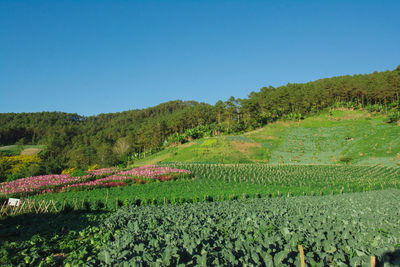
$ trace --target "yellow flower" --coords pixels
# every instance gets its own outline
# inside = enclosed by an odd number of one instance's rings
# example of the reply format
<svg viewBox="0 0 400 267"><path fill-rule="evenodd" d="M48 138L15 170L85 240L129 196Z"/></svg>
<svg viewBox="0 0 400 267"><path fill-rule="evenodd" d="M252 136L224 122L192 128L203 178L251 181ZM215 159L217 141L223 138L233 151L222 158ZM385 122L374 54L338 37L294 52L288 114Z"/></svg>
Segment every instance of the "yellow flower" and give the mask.
<svg viewBox="0 0 400 267"><path fill-rule="evenodd" d="M99 165L97 164L93 164L95 165L92 165L88 167L88 171L92 171L98 169L99 169Z"/></svg>
<svg viewBox="0 0 400 267"><path fill-rule="evenodd" d="M74 172L75 170L75 168L69 168L64 170L63 169L62 174L70 174Z"/></svg>
<svg viewBox="0 0 400 267"><path fill-rule="evenodd" d="M26 165L31 165L38 164L40 163L40 159L38 155L16 155L14 156L5 156L0 159L0 163L6 161L10 162L12 167L11 168L11 172L14 173L19 171Z"/></svg>

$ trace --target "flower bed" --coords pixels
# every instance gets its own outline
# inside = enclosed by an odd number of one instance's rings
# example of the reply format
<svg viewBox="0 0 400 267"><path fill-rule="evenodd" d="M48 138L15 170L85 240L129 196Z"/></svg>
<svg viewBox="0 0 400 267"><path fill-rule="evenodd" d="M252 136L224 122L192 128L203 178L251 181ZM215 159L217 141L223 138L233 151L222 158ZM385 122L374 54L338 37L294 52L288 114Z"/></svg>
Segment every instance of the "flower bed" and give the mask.
<svg viewBox="0 0 400 267"><path fill-rule="evenodd" d="M71 176L71 174L51 175L47 175L24 178L9 182L1 183L0 186L0 196L8 197L17 194L21 195L28 194L34 194L51 193L57 191L62 191L74 188L83 188L81 189L100 187L104 187L125 186L130 183L143 184L154 181L158 181L162 182L176 179L183 176L191 174L191 172L187 170L178 169L167 167L159 167L152 165L148 165L125 171L121 171L117 173L113 168L106 168L89 171L87 175L76 177Z"/></svg>
<svg viewBox="0 0 400 267"><path fill-rule="evenodd" d="M36 191L42 189L60 185L72 183L86 179L92 177L91 175L84 176L80 177L72 177L68 174L62 174L60 175L49 175L37 176L25 178L20 179L9 182L1 183L0 186L0 190L1 194L5 195L5 196L18 193L28 193Z"/></svg>

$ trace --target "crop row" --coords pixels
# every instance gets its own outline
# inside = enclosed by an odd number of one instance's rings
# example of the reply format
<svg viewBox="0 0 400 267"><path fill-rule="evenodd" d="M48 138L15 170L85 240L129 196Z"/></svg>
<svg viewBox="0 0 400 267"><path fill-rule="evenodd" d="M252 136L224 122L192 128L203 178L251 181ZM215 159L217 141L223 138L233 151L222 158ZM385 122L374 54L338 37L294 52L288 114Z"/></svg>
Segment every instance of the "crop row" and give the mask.
<svg viewBox="0 0 400 267"><path fill-rule="evenodd" d="M191 170L195 179L180 179L162 183L132 184L124 187L102 188L95 188L87 191L67 192L39 195L31 198L37 200L46 199L68 204L75 207L77 201L89 202L92 209L102 208L115 211L116 206L171 203L175 204L201 202L213 202L233 199L287 196L310 195L327 195L354 192L360 192L390 188L400 188L400 168L357 166L279 166L244 164L237 165L195 164L176 164L168 166Z"/></svg>
<svg viewBox="0 0 400 267"><path fill-rule="evenodd" d="M312 266L326 266L330 265L341 266L367 266L372 255L378 256L378 261L399 261L395 257L400 245L400 213L398 206L400 199L399 189L330 196L239 200L235 201L193 204L137 207L133 206L118 210L105 221L105 229L113 233L106 245L102 250L99 259L101 265L140 264L157 264L167 266L182 266L209 265L222 266L243 265L266 266L300 266L298 247L301 243L305 250L306 263Z"/></svg>
<svg viewBox="0 0 400 267"><path fill-rule="evenodd" d="M187 169L191 171L199 178L215 180L221 180L227 182L244 182L254 184L273 186L277 185L291 187L307 187L319 190L328 187L334 190L348 189L353 191L382 189L388 187L400 188L400 168L396 167L368 166L359 166L343 165L339 166L331 165L277 165L255 164L202 164L180 163L166 163L165 166Z"/></svg>

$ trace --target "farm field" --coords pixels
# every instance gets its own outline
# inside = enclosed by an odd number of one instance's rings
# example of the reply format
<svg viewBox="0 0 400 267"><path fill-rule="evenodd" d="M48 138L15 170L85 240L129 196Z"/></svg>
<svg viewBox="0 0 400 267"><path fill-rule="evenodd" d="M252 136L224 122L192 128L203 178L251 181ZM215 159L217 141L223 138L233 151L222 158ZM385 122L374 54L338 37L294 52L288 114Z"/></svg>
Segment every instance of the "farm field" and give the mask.
<svg viewBox="0 0 400 267"><path fill-rule="evenodd" d="M396 266L400 260L400 216L398 206L400 194L400 134L398 126L384 124L384 118L361 111L336 110L326 113L297 122L278 122L246 134L199 139L176 147L171 147L134 163L139 167L124 169L107 168L74 174L46 175L24 178L0 184L0 198L4 202L9 196L39 203L55 203L57 212L35 214L34 212L0 217L0 266L41 266L79 265L98 266L148 264L163 266L247 265L268 266L299 266L298 244L304 247L307 266L366 266L372 255L389 266ZM37 157L34 155L19 155L14 157Z"/></svg>
<svg viewBox="0 0 400 267"><path fill-rule="evenodd" d="M331 265L365 265L369 263L371 255L382 255L400 248L400 210L395 208L400 198L399 190L388 190L386 191L350 194L339 196L307 197L242 200L226 202L194 204L185 204L181 206L168 205L160 207L147 206L142 208L130 207L122 209L109 217L104 223L105 229L114 231L114 237L100 253L100 261L106 264L118 264L126 261L130 263L158 263L162 265L199 265L203 266L212 264L216 266L228 265L281 266L300 266L297 245L303 244L308 264L324 266Z"/></svg>
<svg viewBox="0 0 400 267"><path fill-rule="evenodd" d="M157 166L144 166L129 170L102 169L90 171L87 175L75 177L68 174L27 178L2 184L2 194L18 196L39 202L52 200L57 202L58 212L41 214L29 213L0 218L0 266L19 266L44 265L48 266L71 265L106 266L124 264L157 264L161 266L179 265L184 266L224 265L299 266L298 245L303 245L308 266L365 266L371 256L377 256L378 261L394 264L399 260L400 236L400 216L398 206L400 194L400 167L348 165L299 165L174 163L164 163ZM18 191L18 184L24 191Z"/></svg>
<svg viewBox="0 0 400 267"><path fill-rule="evenodd" d="M400 166L400 127L386 123L387 119L381 115L359 110L344 110L334 110L296 122L292 121L272 123L262 128L244 134L212 137L197 140L178 146L169 148L136 162L137 165L154 164L161 162L193 162L216 163L258 163L281 164L342 164L347 161L354 165L371 165Z"/></svg>
<svg viewBox="0 0 400 267"><path fill-rule="evenodd" d="M100 205L109 210L115 210L116 205L141 205L145 204L184 203L219 201L241 198L293 196L306 195L325 195L355 192L361 192L391 188L400 188L400 168L396 167L368 166L356 166L344 165L340 166L318 165L296 165L276 166L261 164L217 164L165 163L166 168L190 170L194 177L186 179L178 179L166 182L158 182L106 188L95 188L91 190L75 190L64 192L35 195L29 198L36 200L54 200L60 204L67 203L75 207L77 202L88 202L93 209Z"/></svg>
<svg viewBox="0 0 400 267"><path fill-rule="evenodd" d="M34 215L30 214L11 217L0 220L1 251L0 262L1 266L56 265L62 264L98 266L146 264L194 266L217 265L299 266L300 260L297 245L303 245L305 253L305 260L308 266L369 266L370 255L375 255L381 263L386 262L387 266L396 266L399 260L400 232L400 216L398 205L400 198L400 191L395 189L327 196L307 196L252 199L207 203L186 203L182 205L132 206L122 208L115 212L79 213Z"/></svg>

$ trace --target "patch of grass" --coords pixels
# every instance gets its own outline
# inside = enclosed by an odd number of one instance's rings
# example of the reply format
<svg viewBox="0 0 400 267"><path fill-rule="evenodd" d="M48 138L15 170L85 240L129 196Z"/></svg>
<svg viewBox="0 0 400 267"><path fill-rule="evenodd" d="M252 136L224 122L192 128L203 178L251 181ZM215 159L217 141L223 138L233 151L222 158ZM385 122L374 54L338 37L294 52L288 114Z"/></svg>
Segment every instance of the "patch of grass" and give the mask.
<svg viewBox="0 0 400 267"><path fill-rule="evenodd" d="M45 148L45 146L43 145L21 145L23 146L17 145L9 145L7 146L1 146L0 148L0 152L9 153L7 154L14 155L22 154L25 155L33 155L37 154ZM25 150L25 154L24 152Z"/></svg>

